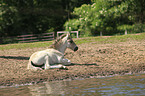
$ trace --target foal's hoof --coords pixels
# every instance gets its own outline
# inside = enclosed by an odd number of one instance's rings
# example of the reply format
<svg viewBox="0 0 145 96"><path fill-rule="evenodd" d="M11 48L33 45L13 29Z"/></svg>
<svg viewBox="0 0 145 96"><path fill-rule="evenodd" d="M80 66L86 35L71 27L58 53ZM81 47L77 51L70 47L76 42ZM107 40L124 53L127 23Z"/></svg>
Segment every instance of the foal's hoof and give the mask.
<svg viewBox="0 0 145 96"><path fill-rule="evenodd" d="M60 69L68 70L69 69L65 66L62 66Z"/></svg>
<svg viewBox="0 0 145 96"><path fill-rule="evenodd" d="M67 66L65 69L64 67L64 70L68 70Z"/></svg>

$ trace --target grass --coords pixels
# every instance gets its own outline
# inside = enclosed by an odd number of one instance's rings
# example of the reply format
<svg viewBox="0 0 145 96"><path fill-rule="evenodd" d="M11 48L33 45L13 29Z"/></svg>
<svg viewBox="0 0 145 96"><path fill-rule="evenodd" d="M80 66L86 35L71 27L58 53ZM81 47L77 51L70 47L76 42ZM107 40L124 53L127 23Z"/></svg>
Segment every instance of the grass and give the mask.
<svg viewBox="0 0 145 96"><path fill-rule="evenodd" d="M74 39L76 43L76 44L80 44L94 42L97 44L103 44L112 43L125 42L131 40L145 40L145 32L137 35L128 34L130 35L113 36L107 37L108 36L90 37L81 38L77 39L78 38ZM51 45L53 41L46 41L44 42L40 42L28 43L24 43L10 44L0 45L0 50L4 50L15 49L21 49L30 48L34 48L47 47Z"/></svg>
<svg viewBox="0 0 145 96"><path fill-rule="evenodd" d="M10 44L0 45L0 50L4 50L13 49L21 49L30 48L34 48L47 47L51 45L52 43L52 41L46 41L48 42L44 41L46 42L40 42L28 43L24 43Z"/></svg>
<svg viewBox="0 0 145 96"><path fill-rule="evenodd" d="M130 34L128 35L114 36L110 36L106 37L108 36L104 36L100 37L102 36L96 37L88 37L78 40L76 40L77 45L78 44L82 44L85 43L94 42L98 44L105 44L110 43L125 42L131 40L145 40L145 33L140 33L142 34L134 35Z"/></svg>

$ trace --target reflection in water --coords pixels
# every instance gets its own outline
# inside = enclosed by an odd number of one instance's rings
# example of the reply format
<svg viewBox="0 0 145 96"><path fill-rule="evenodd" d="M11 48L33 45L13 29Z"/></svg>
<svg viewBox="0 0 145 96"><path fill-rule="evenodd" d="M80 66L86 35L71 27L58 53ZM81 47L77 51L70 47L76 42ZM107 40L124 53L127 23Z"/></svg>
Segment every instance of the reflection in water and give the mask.
<svg viewBox="0 0 145 96"><path fill-rule="evenodd" d="M30 89L30 94L31 92L32 96L39 96L47 94L51 94L56 95L61 94L65 94L66 89L67 91L67 87L66 87L67 85L68 87L70 82L59 81L57 82L46 82L42 84L41 84L30 86L27 87Z"/></svg>
<svg viewBox="0 0 145 96"><path fill-rule="evenodd" d="M134 75L118 76L103 78L96 78L80 80L65 81L49 82L48 82L41 84L26 86L15 88L1 88L0 91L0 96L8 96L9 94L12 96L18 95L27 96L65 96L70 96L75 95L82 96L82 95L89 96L87 95L94 96L101 96L99 95L109 96L116 95L114 96L123 95L145 95L145 74L137 74L139 75Z"/></svg>

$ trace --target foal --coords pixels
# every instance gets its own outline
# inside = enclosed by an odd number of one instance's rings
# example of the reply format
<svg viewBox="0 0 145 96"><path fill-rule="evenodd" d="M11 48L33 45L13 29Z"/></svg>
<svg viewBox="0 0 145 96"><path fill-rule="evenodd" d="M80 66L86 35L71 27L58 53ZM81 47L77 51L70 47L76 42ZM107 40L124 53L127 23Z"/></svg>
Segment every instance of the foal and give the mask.
<svg viewBox="0 0 145 96"><path fill-rule="evenodd" d="M69 33L68 34L64 34L62 35L58 38L56 40L54 43L54 44L51 45L49 49L44 50L33 53L30 58L29 61L27 69L35 69L33 70L42 69L47 69L58 68L62 68L67 69L66 66L63 65L67 65L71 64L70 60L64 58L64 53L67 47L68 48L69 48L73 50L73 51L77 51L78 49L77 45L74 43Z"/></svg>

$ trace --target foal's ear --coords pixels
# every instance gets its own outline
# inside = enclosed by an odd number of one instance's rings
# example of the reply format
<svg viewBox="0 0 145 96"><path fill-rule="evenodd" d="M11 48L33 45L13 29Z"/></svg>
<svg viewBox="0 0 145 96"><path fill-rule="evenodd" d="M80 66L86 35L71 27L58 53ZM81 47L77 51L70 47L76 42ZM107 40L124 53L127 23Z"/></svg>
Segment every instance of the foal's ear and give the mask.
<svg viewBox="0 0 145 96"><path fill-rule="evenodd" d="M70 32L67 32L67 35L70 36Z"/></svg>
<svg viewBox="0 0 145 96"><path fill-rule="evenodd" d="M68 39L70 37L70 33L68 32L66 36L67 36Z"/></svg>

